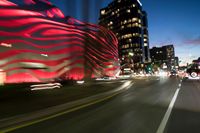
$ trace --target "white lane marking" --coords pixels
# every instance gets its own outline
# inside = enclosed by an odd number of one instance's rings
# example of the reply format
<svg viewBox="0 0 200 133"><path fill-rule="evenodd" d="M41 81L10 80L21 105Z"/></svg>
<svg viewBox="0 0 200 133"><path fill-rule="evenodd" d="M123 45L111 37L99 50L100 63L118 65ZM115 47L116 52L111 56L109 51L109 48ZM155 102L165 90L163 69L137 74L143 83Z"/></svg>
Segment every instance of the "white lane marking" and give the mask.
<svg viewBox="0 0 200 133"><path fill-rule="evenodd" d="M181 83L180 82L179 87L181 87Z"/></svg>
<svg viewBox="0 0 200 133"><path fill-rule="evenodd" d="M160 124L160 125L156 133L163 133L165 128L170 116L174 105L180 90L180 88L178 88L175 93L171 102L167 110L167 112L166 112L164 117L161 123Z"/></svg>

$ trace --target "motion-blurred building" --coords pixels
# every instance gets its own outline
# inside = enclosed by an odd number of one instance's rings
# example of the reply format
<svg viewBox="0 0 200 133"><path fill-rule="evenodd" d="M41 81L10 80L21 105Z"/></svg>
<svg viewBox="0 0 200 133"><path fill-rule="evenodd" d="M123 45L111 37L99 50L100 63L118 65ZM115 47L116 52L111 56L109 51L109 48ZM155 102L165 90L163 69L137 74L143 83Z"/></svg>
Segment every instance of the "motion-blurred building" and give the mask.
<svg viewBox="0 0 200 133"><path fill-rule="evenodd" d="M99 24L114 32L116 35L119 41L119 54L121 62L121 66L132 67L136 69L136 68L141 66L141 64L145 63L150 62L149 42L148 27L147 12L143 11L141 2L138 0L113 0L108 6L100 10L100 13Z"/></svg>
<svg viewBox="0 0 200 133"><path fill-rule="evenodd" d="M40 0L34 1L26 1L29 3L22 5L6 1L0 1L0 22L1 20L0 27L1 30L0 35L0 85L6 83L42 82L49 82L65 80L75 80L97 78L107 76L116 76L119 72L120 68L118 54L118 42L116 37L112 32L101 26L82 22L71 17L65 17L61 10L55 7L54 5L47 1Z"/></svg>
<svg viewBox="0 0 200 133"><path fill-rule="evenodd" d="M178 65L177 63L179 62L177 58L175 58L175 53L174 46L172 45L165 45L167 46L158 47L154 47L151 49L150 50L151 59L154 64L163 69L170 70L175 69L177 64L178 67Z"/></svg>

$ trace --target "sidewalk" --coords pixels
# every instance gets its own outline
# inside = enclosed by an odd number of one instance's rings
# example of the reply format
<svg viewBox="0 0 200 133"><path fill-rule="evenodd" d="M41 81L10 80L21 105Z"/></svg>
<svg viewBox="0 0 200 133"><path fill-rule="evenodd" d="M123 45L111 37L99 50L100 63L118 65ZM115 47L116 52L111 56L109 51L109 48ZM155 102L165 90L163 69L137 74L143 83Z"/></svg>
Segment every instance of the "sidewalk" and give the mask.
<svg viewBox="0 0 200 133"><path fill-rule="evenodd" d="M71 109L75 107L90 103L91 102L99 100L114 94L116 94L121 91L128 86L129 86L130 82L130 80L128 85L127 83L128 81L122 81L118 82L104 82L92 83L80 85L72 85L68 86L64 85L62 88L58 89L50 90L30 91L29 89L17 90L15 94L9 95L7 93L5 97L1 92L0 99L0 104L1 108L0 115L0 129L6 127L20 123L25 122L39 118L45 117L65 110Z"/></svg>

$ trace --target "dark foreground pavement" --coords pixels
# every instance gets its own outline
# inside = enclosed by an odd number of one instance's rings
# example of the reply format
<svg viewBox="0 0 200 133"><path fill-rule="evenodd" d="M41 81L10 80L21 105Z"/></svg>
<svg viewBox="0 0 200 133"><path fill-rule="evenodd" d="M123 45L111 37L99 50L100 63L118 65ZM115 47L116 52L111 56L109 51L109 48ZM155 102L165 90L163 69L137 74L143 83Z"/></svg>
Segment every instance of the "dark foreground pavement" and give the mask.
<svg viewBox="0 0 200 133"><path fill-rule="evenodd" d="M183 80L182 86L178 97L177 98L176 102L174 107L167 127L165 131L165 133L200 133L200 80Z"/></svg>
<svg viewBox="0 0 200 133"><path fill-rule="evenodd" d="M21 85L14 85L2 86L0 89L0 123L2 119L7 119L7 118L15 116L32 112L40 110L70 102L94 95L112 90L119 86L123 84L126 80L121 80L123 81L102 81L85 83L80 85L76 84L63 84L62 88L50 90L43 90L31 91L30 89L30 85L25 84Z"/></svg>
<svg viewBox="0 0 200 133"><path fill-rule="evenodd" d="M156 132L172 98L180 81L179 79L173 79L163 78L159 80L143 80L135 81L135 83L130 89L125 92L118 95L109 100L81 109L77 111L59 116L55 118L51 119L26 127L15 130L11 132L18 133L36 132L39 133L67 133L65 132L74 133L156 133Z"/></svg>
<svg viewBox="0 0 200 133"><path fill-rule="evenodd" d="M164 126L163 132L168 133L199 133L200 129L199 122L200 124L200 118L199 114L200 108L200 81L185 81L181 82L180 78L167 78L153 79L148 79L134 80L134 85L124 92L112 98L91 106L80 109L80 110L58 116L58 117L52 119L48 119L44 121L21 128L16 129L11 132L14 133L82 133L163 133L158 131L158 128L162 125L162 121L165 120L166 113L174 98L176 92L180 89L180 90L176 97L174 106L172 106L172 112L170 112L169 118Z"/></svg>

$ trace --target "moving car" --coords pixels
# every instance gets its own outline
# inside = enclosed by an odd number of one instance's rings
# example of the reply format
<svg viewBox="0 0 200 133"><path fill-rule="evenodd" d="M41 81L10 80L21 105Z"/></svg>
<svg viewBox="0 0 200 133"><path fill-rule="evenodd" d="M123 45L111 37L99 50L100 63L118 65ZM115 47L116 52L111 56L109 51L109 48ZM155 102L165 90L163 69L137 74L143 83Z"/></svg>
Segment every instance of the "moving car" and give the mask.
<svg viewBox="0 0 200 133"><path fill-rule="evenodd" d="M196 63L194 64L193 64L189 67L188 68L186 72L187 73L186 77L190 79L200 79L200 64Z"/></svg>
<svg viewBox="0 0 200 133"><path fill-rule="evenodd" d="M170 72L170 77L174 76L178 76L177 72L174 70Z"/></svg>

